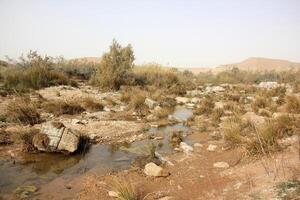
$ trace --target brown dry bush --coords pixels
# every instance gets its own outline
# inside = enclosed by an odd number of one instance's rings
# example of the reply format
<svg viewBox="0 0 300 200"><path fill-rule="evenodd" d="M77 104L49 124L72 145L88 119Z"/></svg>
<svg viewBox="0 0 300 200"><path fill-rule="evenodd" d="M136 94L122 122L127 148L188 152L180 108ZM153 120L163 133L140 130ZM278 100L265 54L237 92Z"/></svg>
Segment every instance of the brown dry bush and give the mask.
<svg viewBox="0 0 300 200"><path fill-rule="evenodd" d="M227 121L223 127L222 126L225 140L232 146L239 146L243 147L246 151L248 155L260 155L281 150L282 147L278 144L278 139L281 139L285 137L290 136L296 133L296 126L297 122L295 118L288 115L283 115L269 121L264 125L257 128L251 124L235 119L236 120Z"/></svg>
<svg viewBox="0 0 300 200"><path fill-rule="evenodd" d="M132 87L134 88L128 88L122 92L121 100L129 104L129 107L135 110L137 110L145 108L145 104L144 104L147 94L147 92L146 91L141 89L137 87Z"/></svg>
<svg viewBox="0 0 300 200"><path fill-rule="evenodd" d="M256 112L261 108L266 108L268 106L269 102L270 102L268 98L264 96L256 96L255 100L253 101L251 105L252 109Z"/></svg>
<svg viewBox="0 0 300 200"><path fill-rule="evenodd" d="M37 54L37 52L30 52L27 56L27 58L21 58L21 62L19 62L15 65L3 71L3 78L4 86L3 86L6 90L11 91L25 92L31 89L38 89L54 85L67 85L67 84L71 85L76 86L76 82L72 81L64 74L60 72L53 70L54 63L51 57L46 57L48 56L43 57Z"/></svg>
<svg viewBox="0 0 300 200"><path fill-rule="evenodd" d="M40 114L39 113L37 109L37 106L31 101L29 97L17 97L16 99L9 101L9 102L6 108L5 115L7 120L9 121L16 122L20 122L20 123L33 125L41 122Z"/></svg>
<svg viewBox="0 0 300 200"><path fill-rule="evenodd" d="M95 98L89 97L85 97L87 98L84 98L82 103L84 108L87 110L92 111L102 111L104 107L102 103L99 100L98 102Z"/></svg>
<svg viewBox="0 0 300 200"><path fill-rule="evenodd" d="M215 105L213 99L210 97L208 96L206 97L202 100L200 102L199 108L198 106L194 112L194 114L199 115L206 114L210 114L212 111Z"/></svg>
<svg viewBox="0 0 300 200"><path fill-rule="evenodd" d="M182 131L173 131L170 136L170 140L169 138L170 143L174 146L178 146L183 140L183 136Z"/></svg>
<svg viewBox="0 0 300 200"><path fill-rule="evenodd" d="M72 100L52 100L54 101L49 101L44 103L42 106L44 110L57 116L61 115L66 114L72 115L81 113L82 112L86 110L80 105L80 101Z"/></svg>
<svg viewBox="0 0 300 200"><path fill-rule="evenodd" d="M286 96L286 102L287 110L292 113L300 113L300 97L299 97L295 95L290 95L292 96Z"/></svg>
<svg viewBox="0 0 300 200"><path fill-rule="evenodd" d="M120 200L138 200L140 199L136 189L132 183L128 180L119 180L115 179L111 184L111 189L117 193L118 195L116 198Z"/></svg>
<svg viewBox="0 0 300 200"><path fill-rule="evenodd" d="M174 111L174 109L169 107L163 107L163 108L155 110L154 109L154 113L153 114L160 119L163 118L168 117L168 115Z"/></svg>
<svg viewBox="0 0 300 200"><path fill-rule="evenodd" d="M14 132L9 134L12 134L12 136L14 143L21 144L22 146L22 151L26 152L30 152L35 151L35 148L33 144L33 139L35 135L40 133L40 130L35 128L19 128Z"/></svg>
<svg viewBox="0 0 300 200"><path fill-rule="evenodd" d="M215 108L217 109L213 109L211 116L211 117L214 123L215 122L220 122L220 118L224 115L224 109L222 108Z"/></svg>

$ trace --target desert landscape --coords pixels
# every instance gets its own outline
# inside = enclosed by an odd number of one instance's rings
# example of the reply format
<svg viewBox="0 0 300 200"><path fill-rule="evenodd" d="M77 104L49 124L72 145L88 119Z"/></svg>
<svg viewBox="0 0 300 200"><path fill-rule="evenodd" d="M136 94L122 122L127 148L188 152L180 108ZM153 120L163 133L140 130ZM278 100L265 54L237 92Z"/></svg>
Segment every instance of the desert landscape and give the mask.
<svg viewBox="0 0 300 200"><path fill-rule="evenodd" d="M295 0L245 1L182 1L178 0L154 1L135 0L115 1L0 0L0 200L300 200L300 28L300 1Z"/></svg>
<svg viewBox="0 0 300 200"><path fill-rule="evenodd" d="M6 199L152 199L267 199L275 198L288 199L297 199L300 193L299 168L300 72L296 64L291 69L289 63L284 62L279 72L270 67L274 62L270 59L259 59L254 65L267 67L265 71L251 71L236 67L215 73L208 72L194 73L187 70L183 71L154 64L135 66L132 46L123 47L114 40L108 51L101 58L93 59L60 60L30 52L27 56L13 62L1 61L1 127L0 131L1 185L1 198Z"/></svg>

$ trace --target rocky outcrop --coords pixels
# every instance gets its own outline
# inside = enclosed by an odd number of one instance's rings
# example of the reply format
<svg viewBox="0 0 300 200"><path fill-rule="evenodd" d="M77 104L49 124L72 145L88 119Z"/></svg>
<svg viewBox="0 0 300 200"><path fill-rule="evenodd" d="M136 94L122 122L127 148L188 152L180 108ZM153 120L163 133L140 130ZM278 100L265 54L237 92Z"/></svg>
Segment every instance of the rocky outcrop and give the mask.
<svg viewBox="0 0 300 200"><path fill-rule="evenodd" d="M58 122L48 122L44 124L43 124L41 129L41 133L35 135L33 139L33 144L39 151L54 152L65 152L72 153L76 151L78 147L80 140L80 136L79 132L76 131L65 127L62 123Z"/></svg>

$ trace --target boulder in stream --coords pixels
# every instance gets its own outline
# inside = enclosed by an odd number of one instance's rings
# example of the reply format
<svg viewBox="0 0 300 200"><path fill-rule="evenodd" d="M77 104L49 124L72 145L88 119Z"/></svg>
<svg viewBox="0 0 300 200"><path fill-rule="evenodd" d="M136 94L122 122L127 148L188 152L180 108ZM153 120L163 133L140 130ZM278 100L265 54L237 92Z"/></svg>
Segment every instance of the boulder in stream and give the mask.
<svg viewBox="0 0 300 200"><path fill-rule="evenodd" d="M33 144L39 151L54 152L63 152L72 153L76 151L79 145L80 140L80 136L79 132L76 131L69 128L66 128L63 123L57 122L48 122L43 124L41 129L41 133L37 134L33 137Z"/></svg>

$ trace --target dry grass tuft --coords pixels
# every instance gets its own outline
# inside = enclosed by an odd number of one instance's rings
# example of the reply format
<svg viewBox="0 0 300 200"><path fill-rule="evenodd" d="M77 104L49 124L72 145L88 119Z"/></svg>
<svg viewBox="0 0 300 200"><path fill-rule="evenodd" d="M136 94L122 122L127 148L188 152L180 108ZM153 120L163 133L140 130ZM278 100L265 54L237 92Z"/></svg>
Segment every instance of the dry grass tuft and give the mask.
<svg viewBox="0 0 300 200"><path fill-rule="evenodd" d="M126 180L119 180L115 179L112 183L111 186L112 190L116 192L118 194L117 199L122 200L138 200L139 198L138 194L137 193L136 189L132 183L130 181Z"/></svg>
<svg viewBox="0 0 300 200"><path fill-rule="evenodd" d="M102 103L91 97L85 97L87 98L83 99L83 106L86 110L93 111L102 111L104 107Z"/></svg>
<svg viewBox="0 0 300 200"><path fill-rule="evenodd" d="M269 103L269 99L263 96L256 96L255 100L253 101L251 105L252 109L256 112L259 112L257 111L261 108L265 108L267 107Z"/></svg>
<svg viewBox="0 0 300 200"><path fill-rule="evenodd" d="M46 102L42 105L43 109L50 113L52 113L57 116L61 115L66 114L72 115L81 113L82 112L86 110L79 104L81 103L75 100L53 100L55 101Z"/></svg>
<svg viewBox="0 0 300 200"><path fill-rule="evenodd" d="M212 111L215 105L213 99L211 97L207 96L207 97L203 99L200 103L199 108L198 106L194 112L194 114L199 115L206 114L210 114Z"/></svg>
<svg viewBox="0 0 300 200"><path fill-rule="evenodd" d="M300 97L293 95L291 96L286 96L286 100L287 110L292 113L300 113Z"/></svg>
<svg viewBox="0 0 300 200"><path fill-rule="evenodd" d="M31 101L29 97L18 97L14 100L11 100L8 104L6 108L6 112L5 114L8 121L16 122L20 122L20 123L33 125L41 122L40 114L39 113L37 109L37 106L32 102Z"/></svg>

